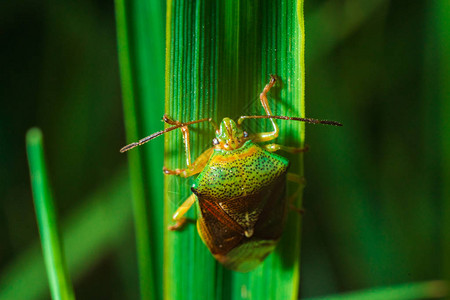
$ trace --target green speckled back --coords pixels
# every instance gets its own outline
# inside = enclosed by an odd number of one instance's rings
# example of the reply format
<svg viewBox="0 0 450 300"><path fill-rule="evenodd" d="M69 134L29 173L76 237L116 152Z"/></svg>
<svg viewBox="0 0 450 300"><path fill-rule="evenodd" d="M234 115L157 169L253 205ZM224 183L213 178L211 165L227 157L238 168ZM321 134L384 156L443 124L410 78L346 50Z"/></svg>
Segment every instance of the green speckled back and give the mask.
<svg viewBox="0 0 450 300"><path fill-rule="evenodd" d="M285 158L276 154L263 150L260 146L248 140L241 148L231 151L219 150L215 150L207 165L196 179L193 186L197 193L213 201L221 202L239 197L254 195L277 180L280 176L286 172L290 162Z"/></svg>

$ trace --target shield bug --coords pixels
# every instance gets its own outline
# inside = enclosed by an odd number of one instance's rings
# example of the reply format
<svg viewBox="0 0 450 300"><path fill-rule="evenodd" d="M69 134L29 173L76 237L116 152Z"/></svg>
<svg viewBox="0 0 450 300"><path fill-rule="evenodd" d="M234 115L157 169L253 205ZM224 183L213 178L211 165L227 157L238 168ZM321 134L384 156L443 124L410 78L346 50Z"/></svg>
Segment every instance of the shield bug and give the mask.
<svg viewBox="0 0 450 300"><path fill-rule="evenodd" d="M186 221L185 214L198 199L200 215L197 221L199 235L216 259L226 267L239 272L247 272L258 266L274 249L282 234L290 202L286 194L286 181L296 181L301 189L302 179L299 175L288 173L289 163L288 159L274 153L279 150L295 153L304 152L304 148L290 147L273 143L261 145L257 144L274 140L279 135L279 129L275 119L300 121L309 123L342 126L340 122L273 115L269 106L267 94L276 82L275 76L271 75L271 79L260 95L260 101L267 115L255 116L241 116L235 121L229 118L224 118L218 127L211 118L187 122L176 121L165 115L162 120L172 126L124 147L119 152L125 152L168 132L180 128L184 139L187 165L185 169L170 170L164 167L163 172L167 175L174 175L188 177L198 174L191 188L192 193L172 216L175 224L168 229L179 230ZM189 135L188 126L202 122L210 122L215 129L216 137L212 140L213 146L200 155L195 161L191 162ZM274 131L250 135L241 128L242 122L247 119L270 119ZM290 199L295 199L296 192Z"/></svg>

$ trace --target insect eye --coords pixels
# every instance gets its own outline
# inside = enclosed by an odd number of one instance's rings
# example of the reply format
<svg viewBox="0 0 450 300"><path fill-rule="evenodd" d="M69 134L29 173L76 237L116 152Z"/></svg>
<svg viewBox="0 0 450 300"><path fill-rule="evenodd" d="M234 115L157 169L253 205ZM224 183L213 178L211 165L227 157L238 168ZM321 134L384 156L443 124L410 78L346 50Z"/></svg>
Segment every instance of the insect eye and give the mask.
<svg viewBox="0 0 450 300"><path fill-rule="evenodd" d="M214 138L212 142L213 145L218 145L219 144L219 140L216 138Z"/></svg>
<svg viewBox="0 0 450 300"><path fill-rule="evenodd" d="M248 136L248 134L245 130L243 133L244 138L247 138Z"/></svg>

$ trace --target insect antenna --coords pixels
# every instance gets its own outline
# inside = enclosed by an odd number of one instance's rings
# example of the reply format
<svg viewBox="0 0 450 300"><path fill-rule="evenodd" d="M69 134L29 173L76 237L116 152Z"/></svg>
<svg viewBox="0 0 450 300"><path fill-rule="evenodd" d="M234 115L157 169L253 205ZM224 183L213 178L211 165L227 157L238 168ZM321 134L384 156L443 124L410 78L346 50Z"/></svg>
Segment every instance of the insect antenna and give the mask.
<svg viewBox="0 0 450 300"><path fill-rule="evenodd" d="M336 126L344 126L340 123L335 121L325 120L321 120L309 118L292 117L282 116L270 116L267 115L263 116L241 116L238 121L238 124L241 124L244 119L274 119L287 120L291 120L309 123L316 124L322 124Z"/></svg>
<svg viewBox="0 0 450 300"><path fill-rule="evenodd" d="M125 146L120 149L120 152L123 153L136 147L148 142L153 139L168 132L172 131L178 128L188 126L194 124L208 121L211 122L213 118L205 118L203 119L197 120L184 123L181 123L176 125L154 133L144 138L143 138L136 142L129 144Z"/></svg>

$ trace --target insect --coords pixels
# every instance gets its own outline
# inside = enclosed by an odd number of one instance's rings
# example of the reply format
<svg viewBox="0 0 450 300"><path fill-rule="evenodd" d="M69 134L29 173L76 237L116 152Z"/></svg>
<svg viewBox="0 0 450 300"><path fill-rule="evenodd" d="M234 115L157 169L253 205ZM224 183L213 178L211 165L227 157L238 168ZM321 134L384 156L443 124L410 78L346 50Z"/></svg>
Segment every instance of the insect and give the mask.
<svg viewBox="0 0 450 300"><path fill-rule="evenodd" d="M305 148L290 147L273 143L262 145L257 144L274 140L279 135L279 129L275 119L300 121L309 123L342 126L340 122L273 115L269 106L267 94L276 82L276 77L271 74L271 79L260 95L260 100L266 114L261 116L241 116L235 121L229 118L224 118L219 126L210 118L187 122L175 121L165 114L162 120L172 126L124 147L119 152L125 152L168 132L180 128L184 139L187 167L183 169L170 170L164 167L163 172L167 175L175 175L183 177L198 175L191 188L193 192L175 212L172 218L176 223L168 229L179 230L186 222L185 214L198 199L200 214L197 224L199 235L214 257L227 268L241 272L247 272L257 267L274 249L282 234L290 203L295 198L299 191L288 199L286 195L286 181L293 181L302 186L302 179L299 175L288 173L289 163L288 159L274 153L279 150L295 153L304 152ZM213 146L201 154L195 161L191 162L189 135L188 126L202 122L210 122L215 129L216 137L212 140ZM270 119L274 131L250 135L240 127L245 119Z"/></svg>

